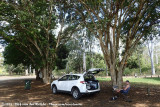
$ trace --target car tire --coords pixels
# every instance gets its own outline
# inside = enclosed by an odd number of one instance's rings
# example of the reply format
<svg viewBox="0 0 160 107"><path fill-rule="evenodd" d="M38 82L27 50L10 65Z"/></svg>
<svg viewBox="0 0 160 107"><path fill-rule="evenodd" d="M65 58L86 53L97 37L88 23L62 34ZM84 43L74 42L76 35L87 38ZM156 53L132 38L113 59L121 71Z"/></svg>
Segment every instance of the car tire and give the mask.
<svg viewBox="0 0 160 107"><path fill-rule="evenodd" d="M52 93L55 94L57 93L57 89L56 85L53 85L52 89Z"/></svg>
<svg viewBox="0 0 160 107"><path fill-rule="evenodd" d="M81 94L78 88L73 88L72 91L72 95L74 99L79 99L81 96Z"/></svg>

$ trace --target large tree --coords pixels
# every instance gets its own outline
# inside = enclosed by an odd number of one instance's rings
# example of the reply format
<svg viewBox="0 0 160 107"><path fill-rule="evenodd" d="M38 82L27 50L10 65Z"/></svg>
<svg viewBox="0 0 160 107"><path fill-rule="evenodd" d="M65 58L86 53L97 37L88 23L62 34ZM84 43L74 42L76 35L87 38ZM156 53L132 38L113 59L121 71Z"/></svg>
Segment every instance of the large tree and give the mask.
<svg viewBox="0 0 160 107"><path fill-rule="evenodd" d="M74 0L70 0L69 6L73 7L72 17L78 21L83 26L90 30L99 40L100 44L104 57L106 63L109 69L111 76L111 78L113 85L117 85L120 89L122 86L122 82L123 80L122 75L124 70L126 66L126 62L128 58L132 53L135 49L135 48L139 43L141 41L145 38L150 31L151 27L156 23L157 23L160 15L159 11L159 7L158 7L160 4L159 0ZM119 52L121 48L122 52ZM119 56L121 56L121 59L119 59Z"/></svg>
<svg viewBox="0 0 160 107"><path fill-rule="evenodd" d="M0 19L1 23L5 23L3 25L1 24L0 32L0 36L6 41L10 43L13 43L15 47L16 47L21 51L27 55L28 57L36 67L40 69L43 75L43 79L44 83L46 83L50 82L51 73L55 66L56 61L57 59L57 55L58 47L65 42L64 39L68 38L68 34L70 37L70 30L65 31L64 30L65 34L62 32L57 36L54 34L56 26L57 20L56 21L57 16L56 16L58 13L55 7L56 7L56 2L55 2L51 0L47 1L47 0L34 1L28 0L23 1L21 0L17 0L15 1L2 1L0 5L0 15L1 13Z"/></svg>

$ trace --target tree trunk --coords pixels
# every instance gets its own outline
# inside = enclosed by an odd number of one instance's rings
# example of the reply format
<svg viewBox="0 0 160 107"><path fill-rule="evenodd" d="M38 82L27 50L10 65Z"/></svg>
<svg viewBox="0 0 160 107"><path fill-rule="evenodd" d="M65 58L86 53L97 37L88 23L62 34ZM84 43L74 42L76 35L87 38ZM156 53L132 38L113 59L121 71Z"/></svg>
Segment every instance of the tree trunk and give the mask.
<svg viewBox="0 0 160 107"><path fill-rule="evenodd" d="M33 69L33 75L35 75L35 69Z"/></svg>
<svg viewBox="0 0 160 107"><path fill-rule="evenodd" d="M25 69L25 75L28 76L28 69L29 68Z"/></svg>
<svg viewBox="0 0 160 107"><path fill-rule="evenodd" d="M141 63L140 58L138 53L138 58L139 64L140 76L142 74L141 69Z"/></svg>
<svg viewBox="0 0 160 107"><path fill-rule="evenodd" d="M119 89L122 89L123 79L122 75L123 77L122 73L123 74L122 70L116 71L115 67L111 67L113 68L110 68L111 79L113 87L114 86L118 86Z"/></svg>
<svg viewBox="0 0 160 107"><path fill-rule="evenodd" d="M43 73L43 81L45 84L49 84L51 81L51 76L50 75L51 71L48 70L47 67L43 67L42 71Z"/></svg>
<svg viewBox="0 0 160 107"><path fill-rule="evenodd" d="M31 65L29 65L28 68L29 75L31 75Z"/></svg>
<svg viewBox="0 0 160 107"><path fill-rule="evenodd" d="M37 68L35 71L36 75L36 80L40 80L41 78L39 76L40 72Z"/></svg>
<svg viewBox="0 0 160 107"><path fill-rule="evenodd" d="M9 75L12 75L12 71L13 70L9 71Z"/></svg>
<svg viewBox="0 0 160 107"><path fill-rule="evenodd" d="M107 68L108 68L106 63L106 76L108 76L108 72Z"/></svg>
<svg viewBox="0 0 160 107"><path fill-rule="evenodd" d="M158 58L157 49L155 49L155 52L156 62L157 66L159 63Z"/></svg>
<svg viewBox="0 0 160 107"><path fill-rule="evenodd" d="M68 66L69 65L67 61L66 66L66 71L69 75L69 71Z"/></svg>
<svg viewBox="0 0 160 107"><path fill-rule="evenodd" d="M83 72L87 71L86 70L86 52L85 54L86 48L86 40L84 38L83 43ZM86 35L86 28L83 34L84 34L85 37Z"/></svg>
<svg viewBox="0 0 160 107"><path fill-rule="evenodd" d="M148 45L148 49L149 51L151 62L151 67L152 75L155 75L155 71L154 62L154 54L153 45L153 41L151 40L150 46L151 46L150 50Z"/></svg>
<svg viewBox="0 0 160 107"><path fill-rule="evenodd" d="M83 53L83 72L87 71L86 70L86 55L84 51Z"/></svg>
<svg viewBox="0 0 160 107"><path fill-rule="evenodd" d="M93 68L94 67L93 62L93 51L92 53L92 57L91 60L92 58L91 63L91 68Z"/></svg>

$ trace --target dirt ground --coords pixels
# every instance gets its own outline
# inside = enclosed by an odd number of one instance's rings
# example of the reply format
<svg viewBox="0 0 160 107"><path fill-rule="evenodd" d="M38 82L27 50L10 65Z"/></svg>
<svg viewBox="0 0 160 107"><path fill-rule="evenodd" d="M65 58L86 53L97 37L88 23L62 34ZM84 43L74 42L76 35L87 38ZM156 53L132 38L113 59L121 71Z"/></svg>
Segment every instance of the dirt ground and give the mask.
<svg viewBox="0 0 160 107"><path fill-rule="evenodd" d="M133 101L131 102L125 102L122 97L114 101L109 101L112 96L112 90L111 86L109 82L100 82L101 86L101 90L99 93L91 95L86 95L82 96L82 98L78 100L74 100L71 95L62 93L59 93L55 95L53 95L51 90L50 88L50 84L44 84L40 81L36 81L35 79L31 78L30 79L32 80L31 85L31 89L29 90L25 90L24 88L25 84L24 80L28 78L23 79L21 78L22 79L4 80L0 80L0 106L3 107L30 107L67 107L65 106L70 107L70 106L74 107L131 107L156 107L154 106L160 107L160 86L154 87L153 86L150 90L150 96L147 95L147 88L143 86L139 87L140 86L132 86L130 91L129 94L129 98Z"/></svg>

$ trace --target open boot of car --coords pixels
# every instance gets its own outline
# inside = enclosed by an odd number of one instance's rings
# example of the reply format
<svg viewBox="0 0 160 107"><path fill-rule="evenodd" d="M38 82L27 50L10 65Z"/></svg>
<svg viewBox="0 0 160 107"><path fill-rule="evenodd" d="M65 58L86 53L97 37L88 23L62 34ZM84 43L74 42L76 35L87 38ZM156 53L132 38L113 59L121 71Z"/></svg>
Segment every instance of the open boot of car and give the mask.
<svg viewBox="0 0 160 107"><path fill-rule="evenodd" d="M85 79L87 89L90 90L95 90L99 88L99 84L98 86L99 81L95 79L94 75L99 73L101 71L105 71L103 69L97 68L91 68L93 69L89 69L84 76L84 81Z"/></svg>
<svg viewBox="0 0 160 107"><path fill-rule="evenodd" d="M98 80L95 80L94 76L90 74L91 75L86 75L85 74L84 79L86 83L86 88L89 90L95 90L99 88L98 85Z"/></svg>

